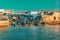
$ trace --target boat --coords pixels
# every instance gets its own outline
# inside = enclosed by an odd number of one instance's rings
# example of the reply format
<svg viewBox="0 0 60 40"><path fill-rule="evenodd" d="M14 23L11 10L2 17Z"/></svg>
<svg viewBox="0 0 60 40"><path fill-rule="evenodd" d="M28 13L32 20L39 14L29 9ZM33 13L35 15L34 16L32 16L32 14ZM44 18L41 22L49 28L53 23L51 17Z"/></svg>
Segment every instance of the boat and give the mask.
<svg viewBox="0 0 60 40"><path fill-rule="evenodd" d="M60 12L58 11L54 11L50 16L49 14L47 15L42 16L42 21L46 23L47 24L60 24Z"/></svg>
<svg viewBox="0 0 60 40"><path fill-rule="evenodd" d="M5 26L3 27L7 26L10 26L11 25L11 21L9 20L0 20L0 27Z"/></svg>

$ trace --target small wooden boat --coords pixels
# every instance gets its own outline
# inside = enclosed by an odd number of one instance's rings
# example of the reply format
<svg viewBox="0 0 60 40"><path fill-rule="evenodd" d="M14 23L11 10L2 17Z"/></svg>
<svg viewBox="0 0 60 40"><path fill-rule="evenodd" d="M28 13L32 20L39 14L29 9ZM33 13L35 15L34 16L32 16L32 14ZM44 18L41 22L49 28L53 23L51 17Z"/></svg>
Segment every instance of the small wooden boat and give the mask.
<svg viewBox="0 0 60 40"><path fill-rule="evenodd" d="M12 23L11 22L10 20L0 20L0 26L8 26Z"/></svg>

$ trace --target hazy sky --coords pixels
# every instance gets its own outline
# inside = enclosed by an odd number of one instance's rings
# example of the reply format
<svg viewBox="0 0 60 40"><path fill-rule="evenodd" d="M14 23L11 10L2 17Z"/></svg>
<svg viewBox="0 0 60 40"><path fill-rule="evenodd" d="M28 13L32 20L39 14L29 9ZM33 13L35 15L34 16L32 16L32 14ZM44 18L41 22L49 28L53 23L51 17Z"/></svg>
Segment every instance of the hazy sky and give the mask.
<svg viewBox="0 0 60 40"><path fill-rule="evenodd" d="M56 0L0 0L0 9L7 9L20 10L56 10ZM60 9L60 4L59 6L60 2L59 4L60 0L57 1L59 1L58 4Z"/></svg>

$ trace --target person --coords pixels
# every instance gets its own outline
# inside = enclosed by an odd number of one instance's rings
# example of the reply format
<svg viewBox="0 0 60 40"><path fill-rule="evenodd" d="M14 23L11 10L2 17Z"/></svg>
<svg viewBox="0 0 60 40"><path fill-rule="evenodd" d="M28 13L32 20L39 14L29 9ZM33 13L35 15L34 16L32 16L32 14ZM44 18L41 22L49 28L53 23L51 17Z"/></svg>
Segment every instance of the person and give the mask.
<svg viewBox="0 0 60 40"><path fill-rule="evenodd" d="M17 25L18 25L22 24L19 22L21 21L19 17L16 21Z"/></svg>
<svg viewBox="0 0 60 40"><path fill-rule="evenodd" d="M16 22L15 21L17 20L13 19L12 20L12 24L10 25L15 26L16 26Z"/></svg>
<svg viewBox="0 0 60 40"><path fill-rule="evenodd" d="M13 20L12 25L12 26L16 26L16 24Z"/></svg>
<svg viewBox="0 0 60 40"><path fill-rule="evenodd" d="M40 16L37 15L34 19L34 25L37 26L38 26L38 24L40 20Z"/></svg>
<svg viewBox="0 0 60 40"><path fill-rule="evenodd" d="M37 26L38 26L38 19L35 18L34 21L34 25Z"/></svg>

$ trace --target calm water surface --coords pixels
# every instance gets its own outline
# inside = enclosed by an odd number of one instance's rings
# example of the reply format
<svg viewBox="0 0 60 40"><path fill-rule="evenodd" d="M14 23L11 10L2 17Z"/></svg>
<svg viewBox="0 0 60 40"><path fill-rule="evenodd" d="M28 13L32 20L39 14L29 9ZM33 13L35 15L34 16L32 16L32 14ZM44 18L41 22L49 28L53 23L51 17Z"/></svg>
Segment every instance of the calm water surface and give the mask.
<svg viewBox="0 0 60 40"><path fill-rule="evenodd" d="M60 27L58 26L42 26L36 27L38 26L32 27L14 27L12 26L10 27L6 30L0 31L0 40L60 40Z"/></svg>

